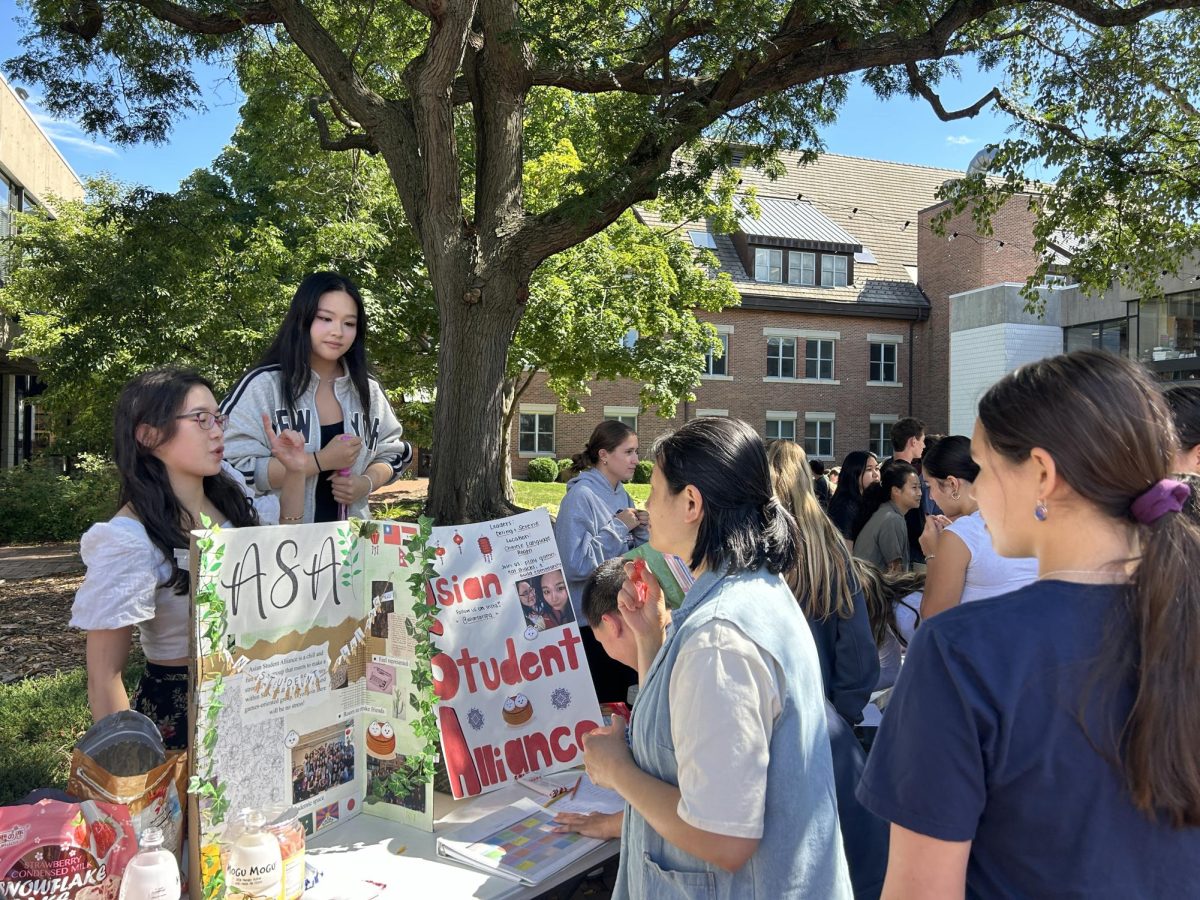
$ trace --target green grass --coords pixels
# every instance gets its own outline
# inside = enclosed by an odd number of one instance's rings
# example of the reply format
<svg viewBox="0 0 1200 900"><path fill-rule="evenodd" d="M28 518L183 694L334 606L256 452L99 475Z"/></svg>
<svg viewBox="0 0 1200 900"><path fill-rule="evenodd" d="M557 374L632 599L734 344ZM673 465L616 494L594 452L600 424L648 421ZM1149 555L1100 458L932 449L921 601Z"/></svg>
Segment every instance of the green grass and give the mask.
<svg viewBox="0 0 1200 900"><path fill-rule="evenodd" d="M87 701L86 675L83 668L47 676L31 678L0 688L0 805L14 803L35 788L48 787L66 788L71 751L76 742L92 724ZM131 663L125 674L126 685L130 690L140 676L144 663L139 657Z"/></svg>
<svg viewBox="0 0 1200 900"><path fill-rule="evenodd" d="M559 505L565 493L566 485L561 483L544 483L520 481L514 481L515 499L518 506L529 509L544 505L553 517L557 515ZM423 504L423 497L373 509L372 514L375 518L413 521L421 511ZM643 506L649 494L649 484L626 484L627 490L636 503Z"/></svg>

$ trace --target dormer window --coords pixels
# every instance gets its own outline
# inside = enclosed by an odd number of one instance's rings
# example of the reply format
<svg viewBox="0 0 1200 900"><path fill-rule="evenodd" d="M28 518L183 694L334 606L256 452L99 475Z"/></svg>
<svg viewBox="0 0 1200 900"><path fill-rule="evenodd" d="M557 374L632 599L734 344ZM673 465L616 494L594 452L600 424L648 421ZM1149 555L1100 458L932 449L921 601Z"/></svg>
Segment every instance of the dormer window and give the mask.
<svg viewBox="0 0 1200 900"><path fill-rule="evenodd" d="M755 280L764 283L781 283L783 267L783 250L763 248L755 248Z"/></svg>
<svg viewBox="0 0 1200 900"><path fill-rule="evenodd" d="M752 272L755 282L767 284L784 284L808 287L843 287L853 283L854 274L853 255L865 252L861 243L808 202L766 197L758 197L757 216L739 207L738 229L730 236L747 272Z"/></svg>
<svg viewBox="0 0 1200 900"><path fill-rule="evenodd" d="M826 287L839 287L847 285L848 260L846 256L831 254L822 254L821 263L821 286Z"/></svg>
<svg viewBox="0 0 1200 900"><path fill-rule="evenodd" d="M813 286L815 283L816 254L812 252L798 251L790 251L788 255L788 280L789 284Z"/></svg>

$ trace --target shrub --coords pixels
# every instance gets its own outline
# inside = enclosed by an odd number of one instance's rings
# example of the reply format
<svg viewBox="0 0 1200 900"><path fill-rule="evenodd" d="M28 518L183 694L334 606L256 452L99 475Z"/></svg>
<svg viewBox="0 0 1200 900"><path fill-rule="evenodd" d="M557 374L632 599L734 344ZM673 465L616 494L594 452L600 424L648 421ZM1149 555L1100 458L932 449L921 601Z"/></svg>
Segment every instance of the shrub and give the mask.
<svg viewBox="0 0 1200 900"><path fill-rule="evenodd" d="M527 480L534 482L554 482L558 475L558 465L554 459L547 457L537 457L529 460Z"/></svg>
<svg viewBox="0 0 1200 900"><path fill-rule="evenodd" d="M116 471L111 464L99 457L84 457L73 477L64 476L48 465L36 461L0 471L0 544L70 540L77 540L94 522L107 520L115 513L118 488Z"/></svg>
<svg viewBox="0 0 1200 900"><path fill-rule="evenodd" d="M571 469L573 462L571 459L561 459L557 461L558 470L557 482L566 483L573 475Z"/></svg>
<svg viewBox="0 0 1200 900"><path fill-rule="evenodd" d="M638 461L632 480L635 484L649 484L651 479L651 475L655 461L648 459Z"/></svg>

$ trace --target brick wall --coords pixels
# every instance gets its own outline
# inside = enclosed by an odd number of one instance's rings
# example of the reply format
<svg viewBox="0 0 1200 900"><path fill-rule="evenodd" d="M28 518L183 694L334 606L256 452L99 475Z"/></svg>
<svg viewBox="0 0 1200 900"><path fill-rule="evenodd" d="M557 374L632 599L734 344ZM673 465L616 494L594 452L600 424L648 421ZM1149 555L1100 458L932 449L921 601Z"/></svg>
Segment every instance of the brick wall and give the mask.
<svg viewBox="0 0 1200 900"><path fill-rule="evenodd" d="M728 378L704 378L695 390L696 400L679 406L674 419L662 419L652 411L641 412L638 421L639 440L645 448L659 435L678 427L704 410L727 410L729 415L745 419L765 436L767 411L795 414L795 436L802 442L806 413L833 413L833 457L839 461L850 451L867 448L872 415L898 417L909 414L909 356L912 343L908 322L903 320L793 314L745 309L732 309L703 318L734 330L729 335ZM835 332L838 336L835 341L833 383L767 381L767 339L763 329L787 329L802 332ZM556 411L554 456L565 459L582 450L597 422L604 418L604 407L637 407L639 385L631 380L592 383L592 395L584 400L585 412L575 416ZM897 337L897 386L868 386L869 335ZM557 407L555 395L545 387L545 377L539 374L518 403ZM514 417L511 458L515 478L525 478L529 458L519 452L519 415ZM804 336L797 337L797 368L803 374ZM917 370L925 363L915 360Z"/></svg>
<svg viewBox="0 0 1200 900"><path fill-rule="evenodd" d="M919 330L914 351L921 362L914 385L914 414L926 421L930 432L946 432L950 424L950 338L949 295L1004 282L1024 283L1037 267L1037 260L1030 251L1035 213L1028 208L1030 195L1021 194L1011 198L992 218L993 235L980 236L972 221L969 209L950 220L943 236L932 234L930 221L945 209L945 204L939 204L918 213L918 283L931 305L929 321ZM956 231L960 234L953 240L946 239Z"/></svg>

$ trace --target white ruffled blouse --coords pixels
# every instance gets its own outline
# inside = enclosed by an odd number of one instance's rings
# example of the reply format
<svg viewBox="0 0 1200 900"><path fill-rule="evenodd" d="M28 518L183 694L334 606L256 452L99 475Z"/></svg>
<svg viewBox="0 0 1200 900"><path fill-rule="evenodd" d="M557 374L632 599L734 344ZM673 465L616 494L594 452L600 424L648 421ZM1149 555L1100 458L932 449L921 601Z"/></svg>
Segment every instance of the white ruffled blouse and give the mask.
<svg viewBox="0 0 1200 900"><path fill-rule="evenodd" d="M173 565L151 541L142 523L126 516L118 516L106 522L96 523L82 536L80 552L87 569L84 582L75 596L69 626L85 630L108 630L138 625L143 650L149 661L180 659L189 655L190 595L176 593L174 588L166 584L173 572ZM262 524L279 524L279 504L277 495L254 496L241 474L224 462L221 468L236 481L253 504Z"/></svg>

